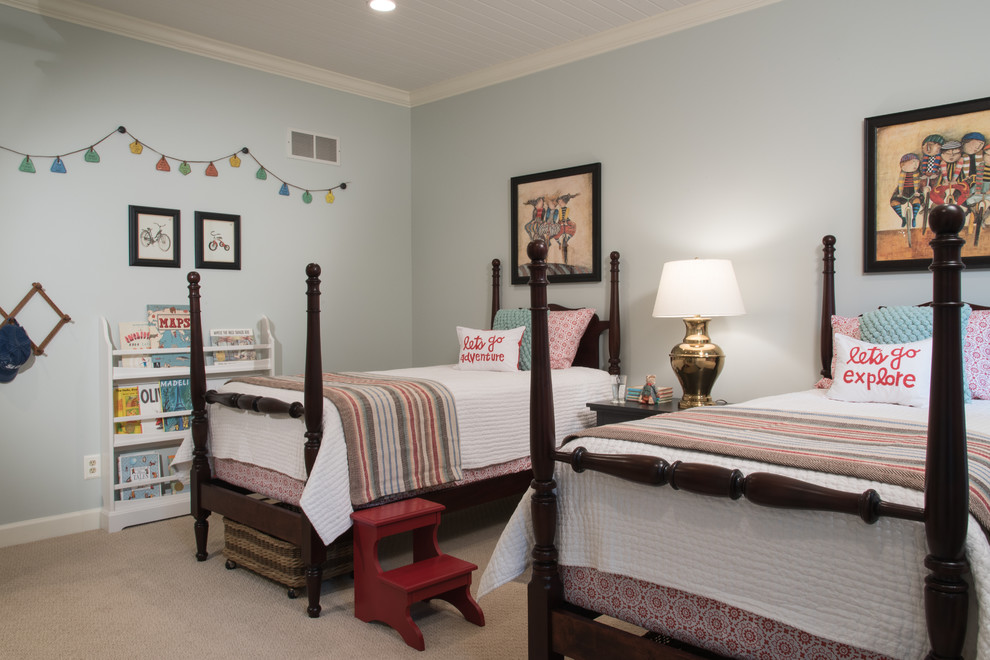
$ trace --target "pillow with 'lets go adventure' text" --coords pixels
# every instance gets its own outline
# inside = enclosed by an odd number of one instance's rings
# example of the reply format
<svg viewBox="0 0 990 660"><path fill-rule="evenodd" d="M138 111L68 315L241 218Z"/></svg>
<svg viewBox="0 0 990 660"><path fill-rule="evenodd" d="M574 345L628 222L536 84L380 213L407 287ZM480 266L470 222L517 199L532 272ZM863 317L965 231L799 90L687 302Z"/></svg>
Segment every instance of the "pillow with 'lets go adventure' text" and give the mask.
<svg viewBox="0 0 990 660"><path fill-rule="evenodd" d="M836 363L831 386L826 393L829 398L846 401L884 403L923 407L929 406L930 380L932 353L932 339L900 344L873 344L836 333Z"/></svg>
<svg viewBox="0 0 990 660"><path fill-rule="evenodd" d="M464 370L503 371L519 371L520 344L526 328L520 327L507 330L480 330L457 326L459 346L458 368Z"/></svg>

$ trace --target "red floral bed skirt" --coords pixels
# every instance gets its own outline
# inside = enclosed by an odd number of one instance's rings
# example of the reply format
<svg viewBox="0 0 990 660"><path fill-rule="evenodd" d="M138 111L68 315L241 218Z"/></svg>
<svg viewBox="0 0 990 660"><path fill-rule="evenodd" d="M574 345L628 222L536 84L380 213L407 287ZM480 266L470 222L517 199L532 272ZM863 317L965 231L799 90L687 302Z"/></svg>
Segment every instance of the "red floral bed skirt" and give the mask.
<svg viewBox="0 0 990 660"><path fill-rule="evenodd" d="M298 506L305 484L282 473L230 459L215 458L214 463L215 477L222 480L284 503ZM427 492L529 470L532 466L528 456L516 460L472 470L463 470L463 480L422 489L414 494L421 494ZM408 497L414 493L405 493L398 495L386 497L357 508L377 505L393 500Z"/></svg>
<svg viewBox="0 0 990 660"><path fill-rule="evenodd" d="M624 576L601 572L591 568L560 566L564 588L564 598L569 603L634 624L648 630L668 636L687 644L733 658L763 660L805 659L810 660L884 660L885 656L819 637L784 624L715 600Z"/></svg>

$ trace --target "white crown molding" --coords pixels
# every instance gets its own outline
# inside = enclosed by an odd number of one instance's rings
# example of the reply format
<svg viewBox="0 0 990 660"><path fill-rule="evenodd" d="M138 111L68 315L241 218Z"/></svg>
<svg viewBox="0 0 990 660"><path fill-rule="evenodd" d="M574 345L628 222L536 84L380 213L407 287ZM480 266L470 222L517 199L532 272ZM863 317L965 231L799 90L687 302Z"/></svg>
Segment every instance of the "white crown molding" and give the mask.
<svg viewBox="0 0 990 660"><path fill-rule="evenodd" d="M410 95L405 91L352 77L212 39L94 7L70 0L0 0L1 4L53 18L205 57L349 93L406 107L410 106Z"/></svg>
<svg viewBox="0 0 990 660"><path fill-rule="evenodd" d="M574 42L556 47L467 75L415 90L411 94L411 103L414 107L514 79L687 29L782 1L778 0L705 0Z"/></svg>
<svg viewBox="0 0 990 660"><path fill-rule="evenodd" d="M539 72L775 3L782 0L705 0L590 37L410 92L374 83L179 30L68 0L0 0L0 4L197 55L405 107L421 105Z"/></svg>

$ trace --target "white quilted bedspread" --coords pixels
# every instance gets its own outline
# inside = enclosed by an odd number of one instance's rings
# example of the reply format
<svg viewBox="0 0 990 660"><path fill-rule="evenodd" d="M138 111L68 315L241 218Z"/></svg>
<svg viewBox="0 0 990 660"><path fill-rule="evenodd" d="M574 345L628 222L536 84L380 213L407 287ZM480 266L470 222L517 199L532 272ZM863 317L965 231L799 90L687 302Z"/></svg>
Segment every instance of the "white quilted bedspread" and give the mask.
<svg viewBox="0 0 990 660"><path fill-rule="evenodd" d="M517 459L529 455L529 412L530 372L496 372L459 370L453 364L375 372L403 377L431 379L445 385L453 396L457 413L463 469L475 469ZM302 420L279 416L264 417L256 414L215 405L210 408L210 455L268 468L299 480L306 480L303 446L305 426ZM319 454L300 501L301 506L323 540L329 543L350 526L351 508L345 446L340 418L333 404L324 399L324 434ZM593 425L596 417L585 403L610 398L609 376L606 371L574 367L552 371L558 443L569 434ZM289 401L302 401L302 392L272 389L236 382L220 386L218 390L270 396ZM192 442L186 439L174 461L186 470L191 460Z"/></svg>
<svg viewBox="0 0 990 660"><path fill-rule="evenodd" d="M627 575L709 597L784 622L820 636L899 658L923 658L929 650L922 601L926 546L922 524L885 518L871 527L849 515L769 509L746 502L705 497L671 489L637 485L589 471L579 475L558 464L556 476L560 497L557 547L560 563ZM917 491L853 478L761 464L753 461L606 439L582 438L572 443L595 452L654 454L671 461L702 462L740 469L744 473L771 471L847 491L877 490L884 500L922 507L924 495ZM531 563L532 534L529 497L524 497L506 528L479 584L480 596L521 575ZM990 547L979 525L971 515L967 545L974 594L966 657L990 660L990 608L977 608L990 594ZM741 405L863 414L862 405L828 400L817 390L756 400ZM869 415L926 421L928 410L888 405L870 405ZM990 402L980 401L967 405L967 424L973 428L990 428Z"/></svg>

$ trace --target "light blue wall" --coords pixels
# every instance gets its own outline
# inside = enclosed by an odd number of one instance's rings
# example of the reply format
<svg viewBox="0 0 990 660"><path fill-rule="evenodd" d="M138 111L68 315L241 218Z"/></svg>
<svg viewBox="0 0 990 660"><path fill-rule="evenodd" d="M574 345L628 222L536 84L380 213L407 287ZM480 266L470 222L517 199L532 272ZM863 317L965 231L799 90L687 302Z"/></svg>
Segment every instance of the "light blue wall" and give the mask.
<svg viewBox="0 0 990 660"><path fill-rule="evenodd" d="M661 383L675 384L667 355L685 332L680 320L651 318L662 263L696 256L732 259L748 314L713 320L709 331L729 356L713 395L734 401L811 386L817 378L821 237L828 232L837 236L839 313L856 314L880 304L916 303L930 298L928 273L863 275L864 118L990 96L985 69L987 39L961 26L990 24L990 5L983 0L957 0L935 4L918 0L785 0L777 4L520 79L413 109L414 359L420 365L455 357L454 325L485 314L488 302L482 292L491 257L509 265L509 180L515 176L594 162L603 163L603 261L612 249L622 253L622 367L636 384L653 371ZM551 285L550 300L608 310L604 283ZM984 303L990 272L973 270L965 275L964 296ZM510 285L505 275L504 293L508 306L528 306L528 288Z"/></svg>
<svg viewBox="0 0 990 660"><path fill-rule="evenodd" d="M990 7L982 0L953 0L936 5L918 0L785 0L778 4L531 76L416 108L411 111L78 27L0 6L0 146L50 155L82 147L122 124L152 146L183 158L208 159L247 145L265 165L289 181L315 187L351 181L334 205L277 196L277 184L218 163L220 178L154 172L154 155L133 156L115 136L98 149L104 161L96 166L69 156L66 175L51 174L42 158L36 175L18 173L19 156L0 151L0 306L8 311L37 280L73 320L12 384L0 385L0 485L0 525L99 507L98 481L82 481L81 456L99 451L97 358L98 318L135 319L148 301L180 300L185 293L184 273L192 267L192 217L195 210L241 214L244 226L243 271L204 271L206 325L240 325L269 314L280 341L280 372L301 371L303 266L311 260L324 265L325 368L347 370L451 362L456 358L455 326L487 323L489 263L494 256L509 264L509 179L513 176L598 161L603 163L603 248L622 252L623 367L635 382L651 371L672 381L666 355L684 332L680 321L649 317L663 261L697 256L733 259L748 314L711 322L712 335L729 356L714 394L732 400L809 386L816 378L821 235L837 235L839 313L928 298L927 274L862 275L863 117L990 96L983 69L986 40L970 40L961 27L946 38L938 27L990 23ZM127 267L127 204L176 207L184 214L181 270ZM287 126L340 136L343 166L314 165L283 157ZM604 283L553 286L551 296L564 304L606 306ZM977 301L990 280L990 271L966 274L963 294ZM507 272L502 289L509 306L527 305L527 289L510 286Z"/></svg>
<svg viewBox="0 0 990 660"><path fill-rule="evenodd" d="M271 318L279 343L279 371L301 374L303 364L305 265L313 260L323 266L324 364L329 371L384 368L411 364L410 110L285 79L0 6L0 145L22 152L50 155L85 147L122 125L151 147L180 158L204 160L228 155L245 145L273 173L294 184L316 188L351 182L331 206L319 195L307 206L296 189L283 198L277 180L257 181L255 162L243 155L240 169L218 160L219 178L204 177L204 165L194 165L190 175L156 172L156 154L131 155L127 138L116 134L96 148L103 162L90 165L78 154L64 158L67 174L50 173L51 158L34 157L37 174L19 173L20 156L0 150L0 306L9 312L36 281L72 320L11 384L0 384L0 525L100 507L99 480L83 481L82 456L100 452L97 361L99 319L140 320L146 303L182 302L186 294L185 272L193 269L193 218L197 210L241 215L243 243L241 271L202 270L205 327L253 325L263 313ZM128 267L128 206L132 204L181 210L181 269ZM286 158L286 129L292 127L340 137L340 167ZM21 317L39 343L52 321L37 296Z"/></svg>

